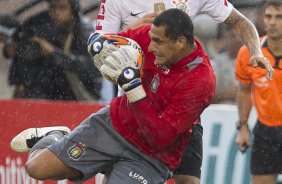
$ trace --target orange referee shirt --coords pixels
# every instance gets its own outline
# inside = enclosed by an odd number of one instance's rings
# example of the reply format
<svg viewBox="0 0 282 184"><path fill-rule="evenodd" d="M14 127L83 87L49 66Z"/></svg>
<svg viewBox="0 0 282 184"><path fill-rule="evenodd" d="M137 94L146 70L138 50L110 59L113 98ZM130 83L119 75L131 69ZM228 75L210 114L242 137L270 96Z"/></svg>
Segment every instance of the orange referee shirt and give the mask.
<svg viewBox="0 0 282 184"><path fill-rule="evenodd" d="M274 69L274 75L272 80L268 81L265 76L265 71L259 67L255 68L249 65L250 58L250 54L248 50L245 46L241 47L236 59L235 70L235 75L237 80L243 83L252 83L252 98L258 114L258 118L260 122L268 126L282 126L282 56L275 56L268 50L267 45L267 37L261 38L262 52L266 58L270 61Z"/></svg>

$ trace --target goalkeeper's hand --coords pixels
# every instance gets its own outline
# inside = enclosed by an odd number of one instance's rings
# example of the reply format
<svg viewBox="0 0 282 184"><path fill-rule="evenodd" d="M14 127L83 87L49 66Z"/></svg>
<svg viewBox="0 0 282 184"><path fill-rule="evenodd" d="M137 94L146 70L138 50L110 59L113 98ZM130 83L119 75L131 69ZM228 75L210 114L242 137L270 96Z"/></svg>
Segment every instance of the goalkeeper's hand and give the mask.
<svg viewBox="0 0 282 184"><path fill-rule="evenodd" d="M90 35L87 45L88 45L88 51L91 56L93 59L95 65L104 77L109 80L113 82L115 82L114 79L111 78L103 73L100 69L103 64L104 64L105 60L112 52L117 50L118 48L114 45L117 41L118 40L110 39L108 38L99 33L94 33Z"/></svg>
<svg viewBox="0 0 282 184"><path fill-rule="evenodd" d="M104 63L100 68L101 72L108 76L116 81L125 92L130 103L136 102L146 97L146 94L142 86L141 81L140 72L135 63L134 58L131 53L129 49L125 47L122 47L115 51L110 55L107 57Z"/></svg>

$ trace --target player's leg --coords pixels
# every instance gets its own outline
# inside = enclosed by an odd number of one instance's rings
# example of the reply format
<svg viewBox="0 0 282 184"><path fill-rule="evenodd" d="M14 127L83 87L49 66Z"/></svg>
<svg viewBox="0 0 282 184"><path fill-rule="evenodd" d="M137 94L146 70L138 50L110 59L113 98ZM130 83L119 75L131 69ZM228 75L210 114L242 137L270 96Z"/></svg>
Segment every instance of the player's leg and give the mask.
<svg viewBox="0 0 282 184"><path fill-rule="evenodd" d="M70 167L63 162L48 149L46 147L45 149L34 151L31 155L26 164L26 170L29 175L30 176L35 179L40 180L51 179L58 180L75 178L80 176L81 174L79 171Z"/></svg>
<svg viewBox="0 0 282 184"><path fill-rule="evenodd" d="M175 175L174 178L176 184L200 184L200 178L194 176L184 175Z"/></svg>
<svg viewBox="0 0 282 184"><path fill-rule="evenodd" d="M198 124L193 127L192 133L189 144L186 150L183 155L182 159L179 166L175 171L173 176L176 184L200 184L200 179L201 171L202 159L203 149L202 140L203 130L202 125Z"/></svg>
<svg viewBox="0 0 282 184"><path fill-rule="evenodd" d="M121 143L116 139L114 135L117 134L112 127L109 116L109 108L105 107L89 117L71 132L68 135L64 136L61 131L51 131L50 133L38 135L38 130L30 132L30 131L20 133L12 142L11 146L14 150L23 152L23 149L27 151L30 149L31 154L27 164L28 173L33 177L43 179L49 178L52 179L60 179L65 178L80 182L88 179L100 172L108 171L108 168L111 168L115 161L125 151ZM28 139L32 139L35 137L36 144L30 148L25 148L31 141L25 141ZM46 136L40 139L42 135Z"/></svg>
<svg viewBox="0 0 282 184"><path fill-rule="evenodd" d="M66 134L71 131L66 127L45 127L43 128L30 128L22 132L15 137L11 142L11 147L14 151L19 152L29 152L29 156L28 160L26 164L26 170L30 176L36 179L43 180L48 178L57 179L61 179L68 178L79 175L80 173L66 165L48 149L46 147L52 144L56 141L61 139Z"/></svg>
<svg viewBox="0 0 282 184"><path fill-rule="evenodd" d="M276 184L277 180L278 173L282 173L282 147L281 149L282 136L281 138L282 127L277 128L271 127L266 126L259 122L256 123L254 130L254 137L252 149L251 160L251 164L252 184L265 184L263 183L271 184Z"/></svg>
<svg viewBox="0 0 282 184"><path fill-rule="evenodd" d="M275 174L274 175L272 174L270 175L252 175L252 183L255 184L276 184L277 182L277 176L279 175Z"/></svg>

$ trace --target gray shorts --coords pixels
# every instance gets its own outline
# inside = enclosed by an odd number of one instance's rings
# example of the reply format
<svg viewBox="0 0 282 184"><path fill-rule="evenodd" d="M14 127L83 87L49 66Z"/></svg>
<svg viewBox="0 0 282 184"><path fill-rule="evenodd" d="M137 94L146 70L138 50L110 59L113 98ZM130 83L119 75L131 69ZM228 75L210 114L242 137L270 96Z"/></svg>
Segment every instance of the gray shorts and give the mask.
<svg viewBox="0 0 282 184"><path fill-rule="evenodd" d="M73 180L80 181L84 181L99 173L110 173L108 184L163 184L170 175L171 173L167 167L159 161L144 154L128 142L118 133L113 129L109 113L109 107L106 107L94 114L93 114L84 121L67 136L48 147L51 151L67 165L80 171L82 174L81 178L73 178Z"/></svg>

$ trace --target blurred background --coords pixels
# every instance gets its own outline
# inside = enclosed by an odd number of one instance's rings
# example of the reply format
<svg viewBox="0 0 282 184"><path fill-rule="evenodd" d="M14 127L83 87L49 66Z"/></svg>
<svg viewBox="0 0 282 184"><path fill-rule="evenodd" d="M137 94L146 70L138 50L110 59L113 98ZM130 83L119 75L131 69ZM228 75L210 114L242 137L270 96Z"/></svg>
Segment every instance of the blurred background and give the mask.
<svg viewBox="0 0 282 184"><path fill-rule="evenodd" d="M198 16L194 22L195 28L195 33L199 39L203 42L206 49L212 59L223 60L228 59L233 60L236 55L238 50L242 44L237 36L232 40L224 41L233 33L229 33L227 28L216 23L210 18L208 16L202 15L203 16ZM12 24L11 21L17 21L21 23L29 17L47 8L47 3L43 0L0 0L0 26L4 24ZM263 35L262 19L260 9L263 0L231 0L230 2L240 11L252 21L256 26L260 34ZM8 84L9 68L11 64L11 58L5 58L3 55L3 35L0 41L0 98L7 99L12 98L14 87ZM93 22L93 26L95 26L95 22L101 1L97 0L80 0L80 4L82 9L83 14L90 18ZM236 83L234 86L233 91L225 92L225 87L228 80L217 83L222 87L217 92L220 99L215 99L214 103L234 103L234 94L236 91ZM213 63L216 73L221 73L221 70L227 70L223 72L229 72L231 65L227 68L218 68L221 62ZM229 97L224 94L230 94ZM233 40L236 44L232 43ZM233 45L230 48L229 45ZM230 50L225 50L227 48Z"/></svg>
<svg viewBox="0 0 282 184"><path fill-rule="evenodd" d="M18 21L20 23L24 22L28 18L33 15L37 14L39 12L47 9L47 3L43 0L0 0L0 26L7 24L13 24L14 21ZM11 58L5 58L3 54L4 35L1 36L1 28L0 30L0 98L7 99L13 98L12 97L14 86L8 85L8 78L9 68L11 64ZM95 20L97 16L99 8L101 1L97 0L80 0L80 4L83 14L90 18L93 22L93 26L95 26Z"/></svg>

